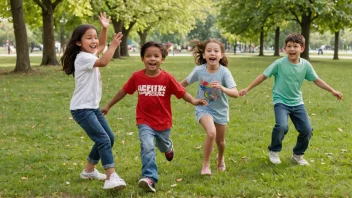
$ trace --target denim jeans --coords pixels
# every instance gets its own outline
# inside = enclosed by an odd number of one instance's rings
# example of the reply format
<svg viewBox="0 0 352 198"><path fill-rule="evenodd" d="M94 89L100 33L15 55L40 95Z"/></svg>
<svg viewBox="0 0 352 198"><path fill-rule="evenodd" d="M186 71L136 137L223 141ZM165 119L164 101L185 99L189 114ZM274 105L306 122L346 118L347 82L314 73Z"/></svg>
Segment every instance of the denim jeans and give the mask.
<svg viewBox="0 0 352 198"><path fill-rule="evenodd" d="M79 109L77 110L71 110L71 113L74 119L85 131L91 140L93 140L95 144L93 146L90 153L87 158L88 162L96 165L99 162L100 158L104 169L115 167L114 159L112 155L112 149L114 142L114 135L106 120L104 115L101 113L100 109Z"/></svg>
<svg viewBox="0 0 352 198"><path fill-rule="evenodd" d="M158 168L156 162L156 157L155 146L162 152L164 153L168 151L172 148L172 142L170 139L170 135L171 129L160 131L156 131L147 125L143 124L138 125L140 144L141 149L140 153L142 162L142 177L151 179L155 182L158 182ZM153 144L155 139L155 145Z"/></svg>
<svg viewBox="0 0 352 198"><path fill-rule="evenodd" d="M271 145L267 148L271 151L279 152L282 148L282 142L285 136L288 131L288 116L289 116L296 129L299 133L295 147L293 149L293 153L299 155L303 155L308 147L310 139L311 138L313 129L312 129L310 121L304 105L292 106L288 106L280 103L274 104L274 107L276 124L272 132L272 136Z"/></svg>

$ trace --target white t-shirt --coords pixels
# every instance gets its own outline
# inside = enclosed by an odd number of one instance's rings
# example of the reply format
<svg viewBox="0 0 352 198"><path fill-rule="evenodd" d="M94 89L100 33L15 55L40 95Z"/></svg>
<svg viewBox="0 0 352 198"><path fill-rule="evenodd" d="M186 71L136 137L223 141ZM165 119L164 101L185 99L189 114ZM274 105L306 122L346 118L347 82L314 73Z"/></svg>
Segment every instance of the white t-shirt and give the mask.
<svg viewBox="0 0 352 198"><path fill-rule="evenodd" d="M75 67L75 74L74 72L75 80L75 89L71 101L70 106L70 110L85 109L95 109L99 108L99 104L101 99L102 93L102 81L100 73L98 67L93 67L95 63L98 58L96 55L89 53L84 52L80 52L77 56L74 63Z"/></svg>

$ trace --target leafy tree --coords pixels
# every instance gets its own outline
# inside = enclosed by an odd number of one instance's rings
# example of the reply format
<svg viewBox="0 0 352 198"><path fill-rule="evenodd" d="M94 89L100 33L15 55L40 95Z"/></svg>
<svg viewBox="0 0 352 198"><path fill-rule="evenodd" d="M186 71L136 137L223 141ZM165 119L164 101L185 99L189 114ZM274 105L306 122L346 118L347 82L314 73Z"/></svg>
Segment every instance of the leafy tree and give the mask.
<svg viewBox="0 0 352 198"><path fill-rule="evenodd" d="M330 12L326 12L322 14L320 18L318 19L318 23L315 27L322 32L327 29L328 29L335 34L334 51L334 55L333 59L338 61L338 53L339 45L340 31L344 29L347 25L347 27L352 25L352 1L350 0L335 0L337 1L332 1L333 7Z"/></svg>
<svg viewBox="0 0 352 198"><path fill-rule="evenodd" d="M259 36L260 40L260 50L259 54L260 56L264 55L263 51L264 45L264 37L267 32L272 29L278 27L277 24L273 28L272 24L276 24L281 20L272 18L279 13L277 9L267 0L263 1L255 0L246 1L228 0L222 0L219 4L220 8L219 23L221 27L225 28L226 32L237 35L241 35L242 38L255 39ZM279 36L277 33L277 39ZM279 33L279 30L276 31Z"/></svg>
<svg viewBox="0 0 352 198"><path fill-rule="evenodd" d="M16 60L16 64L14 72L27 72L31 70L28 45L26 28L25 23L23 11L23 5L22 0L11 0L11 11L13 20L14 30L16 42L16 54L17 52Z"/></svg>
<svg viewBox="0 0 352 198"><path fill-rule="evenodd" d="M13 33L14 32L13 28L13 24L6 19L2 18L4 19L0 19L0 44L4 44L8 39L11 43L13 40L13 42L15 41L15 37Z"/></svg>
<svg viewBox="0 0 352 198"><path fill-rule="evenodd" d="M137 21L136 28L139 35L140 35L141 45L145 42L148 32L152 31L156 31L162 34L177 34L182 37L186 35L192 29L196 27L196 22L204 20L207 16L213 4L212 1L208 0L189 1L187 0L169 0L161 6L155 8L151 17L141 19Z"/></svg>
<svg viewBox="0 0 352 198"><path fill-rule="evenodd" d="M55 0L52 4L51 0L33 0L40 8L42 13L43 29L43 55L41 65L59 65L56 55L55 41L54 34L54 12L58 4L62 2L64 0Z"/></svg>
<svg viewBox="0 0 352 198"><path fill-rule="evenodd" d="M286 0L281 3L281 2L277 5L281 5L285 12L290 13L293 18L288 18L293 20L299 24L301 28L301 33L305 38L305 49L301 56L303 58L309 60L310 35L312 23L321 16L331 13L332 10L336 9L334 1L318 0Z"/></svg>
<svg viewBox="0 0 352 198"><path fill-rule="evenodd" d="M201 19L197 20L196 27L188 33L187 37L189 40L196 39L200 40L201 41L205 40L209 38L215 38L219 35L217 33L216 24L217 20L215 16L209 13L205 21L203 22Z"/></svg>
<svg viewBox="0 0 352 198"><path fill-rule="evenodd" d="M187 1L185 0L142 0L130 1L124 0L112 1L107 0L103 1L95 1L94 6L102 9L106 8L110 13L115 32L122 32L124 36L120 45L120 50L115 52L114 58L118 58L120 56L129 56L128 52L127 43L129 34L134 27L141 37L141 42L144 42L149 31L153 30L153 29L163 33L167 33L180 32L182 35L189 31L193 26L197 17L197 13L201 16L200 9L209 7L210 0Z"/></svg>
<svg viewBox="0 0 352 198"><path fill-rule="evenodd" d="M42 61L41 65L59 65L56 55L54 27L55 27L55 19L61 20L66 16L62 15L60 17L53 17L55 16L60 16L55 12L59 6L61 4L65 5L65 10L67 13L71 13L70 16L74 15L80 17L86 16L91 14L91 5L89 0L80 0L79 4L74 0L54 0L54 2L51 0L31 0L36 4L30 3L26 4L28 10L34 10L35 8L39 8L42 18L43 34L43 49L44 47ZM32 25L39 25L39 22L34 23L33 18L30 19ZM38 11L33 11L34 14L38 13Z"/></svg>

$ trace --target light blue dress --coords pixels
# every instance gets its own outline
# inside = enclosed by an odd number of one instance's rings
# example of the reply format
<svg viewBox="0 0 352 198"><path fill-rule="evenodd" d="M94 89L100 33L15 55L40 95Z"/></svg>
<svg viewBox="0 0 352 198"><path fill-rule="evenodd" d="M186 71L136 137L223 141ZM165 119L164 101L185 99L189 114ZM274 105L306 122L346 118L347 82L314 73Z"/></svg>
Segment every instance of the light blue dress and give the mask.
<svg viewBox="0 0 352 198"><path fill-rule="evenodd" d="M213 82L217 81L223 86L227 88L233 88L237 86L232 75L228 68L221 65L217 72L212 74L208 72L206 68L206 64L202 64L204 65L196 66L186 79L188 84L191 84L198 81L198 89L196 98L202 98L208 101L208 106L195 106L195 112L197 121L199 122L200 118L207 114L211 115L216 123L221 124L227 124L229 121L229 111L227 95L220 90L221 89L212 88L210 84Z"/></svg>

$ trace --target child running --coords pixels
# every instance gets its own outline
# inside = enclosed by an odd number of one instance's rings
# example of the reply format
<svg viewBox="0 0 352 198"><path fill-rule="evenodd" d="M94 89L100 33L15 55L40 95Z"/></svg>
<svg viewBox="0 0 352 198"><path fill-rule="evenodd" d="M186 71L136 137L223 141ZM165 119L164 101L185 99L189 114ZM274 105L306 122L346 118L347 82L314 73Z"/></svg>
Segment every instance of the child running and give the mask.
<svg viewBox="0 0 352 198"><path fill-rule="evenodd" d="M274 85L272 89L272 98L274 106L275 117L276 123L272 131L271 143L268 147L269 151L269 159L274 164L280 164L281 162L278 154L282 149L282 142L288 130L288 115L299 133L297 140L296 145L293 149L293 154L290 161L300 165L310 165L303 157L304 154L308 147L313 130L303 102L301 87L304 79L314 82L318 87L330 92L340 101L343 97L342 93L335 90L322 80L318 76L312 66L307 60L300 58L300 54L304 51L305 39L301 34L289 34L285 40L285 49L287 56L281 58L272 63L267 69L252 82L251 82L247 88L240 90L240 95L243 96L250 90L272 76L275 76Z"/></svg>
<svg viewBox="0 0 352 198"><path fill-rule="evenodd" d="M106 18L106 13L100 13L99 19L102 26L101 34L98 40L96 28L88 24L80 25L75 28L63 54L61 58L61 62L63 66L63 70L68 75L72 74L75 79L75 89L70 104L71 113L74 119L85 131L94 144L87 158L87 164L79 176L83 179L92 179L105 180L103 189L123 189L126 185L125 181L119 177L115 170L115 165L112 153L112 149L114 142L114 135L99 107L102 94L102 82L99 70L99 67L104 67L108 64L121 41L122 33L115 34L107 51L99 58L98 54L104 50L106 44L107 34L107 29L110 22L110 18ZM107 175L99 173L95 167L98 163L100 159Z"/></svg>
<svg viewBox="0 0 352 198"><path fill-rule="evenodd" d="M161 152L165 153L165 157L169 161L173 160L174 154L173 144L170 139L170 135L172 123L171 100L171 94L175 95L178 99L182 98L186 101L194 105L207 105L206 101L202 99L195 99L176 81L174 77L160 68L160 65L164 62L167 55L167 51L162 44L152 42L148 42L141 47L141 59L145 66L145 69L135 72L126 83L123 87L102 110L104 114L108 113L111 107L122 99L128 94L132 94L138 90L138 102L136 108L136 120L138 128L141 149L140 153L142 162L142 178L138 181L138 186L149 192L155 192L155 185L158 181L158 170L155 157L154 140L156 141L155 145Z"/></svg>
<svg viewBox="0 0 352 198"><path fill-rule="evenodd" d="M218 150L217 161L217 171L225 171L226 169L224 158L226 125L229 121L229 109L227 96L237 98L239 95L236 84L230 71L227 67L228 62L223 44L219 41L215 39L209 39L202 42L197 40L191 41L196 44L192 49L195 62L198 66L196 66L186 79L181 82L181 85L185 87L195 82L198 82L197 98L205 98L208 102L208 106L195 106L195 113L197 121L200 122L206 133L206 137L204 143L204 156L201 175L211 175L210 163L210 159L215 139Z"/></svg>

